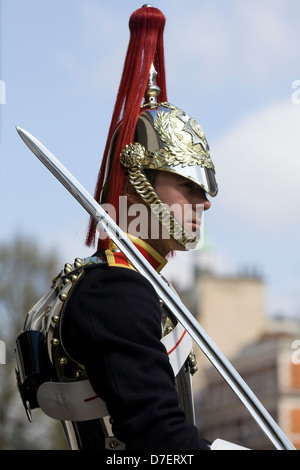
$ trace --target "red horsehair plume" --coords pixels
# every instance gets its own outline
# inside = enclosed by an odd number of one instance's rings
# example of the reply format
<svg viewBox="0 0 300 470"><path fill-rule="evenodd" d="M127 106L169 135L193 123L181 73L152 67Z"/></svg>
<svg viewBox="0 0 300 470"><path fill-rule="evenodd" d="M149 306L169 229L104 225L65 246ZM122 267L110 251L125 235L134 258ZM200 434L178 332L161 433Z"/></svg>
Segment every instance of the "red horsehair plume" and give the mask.
<svg viewBox="0 0 300 470"><path fill-rule="evenodd" d="M159 9L152 7L143 7L132 13L129 21L130 37L121 80L114 109L105 149L97 182L94 197L99 202L111 140L118 125L122 120L111 165L111 175L105 203L112 204L115 208L118 221L118 201L124 185L125 172L120 162L120 156L124 147L133 141L137 120L141 111L141 107L147 86L151 65L153 64L157 73L156 81L159 88L161 101L167 101L166 90L164 56L163 34L165 23L165 17ZM90 246L95 243L95 237L96 229L94 221L91 219L85 245ZM98 249L107 247L107 241L102 242Z"/></svg>

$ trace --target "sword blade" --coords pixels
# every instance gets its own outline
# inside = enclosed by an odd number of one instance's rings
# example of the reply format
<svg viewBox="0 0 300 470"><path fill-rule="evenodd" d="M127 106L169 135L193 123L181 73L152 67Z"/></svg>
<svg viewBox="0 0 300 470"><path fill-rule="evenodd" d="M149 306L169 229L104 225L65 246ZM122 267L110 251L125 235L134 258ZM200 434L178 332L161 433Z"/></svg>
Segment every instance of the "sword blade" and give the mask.
<svg viewBox="0 0 300 470"><path fill-rule="evenodd" d="M95 223L101 225L107 234L139 272L147 278L165 304L176 317L227 383L239 398L265 434L278 450L295 450L295 448L246 383L219 349L209 337L191 313L147 261L125 234L104 210L86 190L49 150L34 137L21 128L17 127L18 133L27 146L94 219Z"/></svg>

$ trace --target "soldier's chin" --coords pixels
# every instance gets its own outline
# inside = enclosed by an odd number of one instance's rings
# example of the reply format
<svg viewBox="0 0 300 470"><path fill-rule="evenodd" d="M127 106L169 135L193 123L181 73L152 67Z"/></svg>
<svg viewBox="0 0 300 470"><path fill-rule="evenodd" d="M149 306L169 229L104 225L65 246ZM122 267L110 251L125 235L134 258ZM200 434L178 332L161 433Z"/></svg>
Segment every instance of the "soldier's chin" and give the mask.
<svg viewBox="0 0 300 470"><path fill-rule="evenodd" d="M194 233L192 234L188 233L187 237L186 235L187 240L185 243L185 249L186 251L197 250L201 249L203 245L202 241L202 237L200 231L196 234Z"/></svg>
<svg viewBox="0 0 300 470"><path fill-rule="evenodd" d="M180 251L189 251L194 250L201 249L203 245L202 241L203 235L200 229L196 231L192 230L188 230L184 227L182 227L181 236L177 233L177 237L174 233L170 236L173 241L174 246L173 250Z"/></svg>

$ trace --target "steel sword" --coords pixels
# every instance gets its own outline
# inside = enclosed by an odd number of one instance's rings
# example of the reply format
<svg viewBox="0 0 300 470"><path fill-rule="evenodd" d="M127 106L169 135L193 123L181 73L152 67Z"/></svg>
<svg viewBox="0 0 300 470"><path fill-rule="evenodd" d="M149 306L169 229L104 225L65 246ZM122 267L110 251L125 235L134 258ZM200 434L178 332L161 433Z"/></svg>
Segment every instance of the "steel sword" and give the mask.
<svg viewBox="0 0 300 470"><path fill-rule="evenodd" d="M151 265L145 259L125 234L104 210L86 190L49 150L34 137L22 128L16 127L17 131L22 139L29 148L46 167L86 210L94 220L97 226L101 225L109 237L119 248L137 270L149 280L164 303L177 318L212 364L239 398L265 434L278 450L295 450L295 448L246 383L219 349L212 341L197 321L177 296L174 296L173 292Z"/></svg>

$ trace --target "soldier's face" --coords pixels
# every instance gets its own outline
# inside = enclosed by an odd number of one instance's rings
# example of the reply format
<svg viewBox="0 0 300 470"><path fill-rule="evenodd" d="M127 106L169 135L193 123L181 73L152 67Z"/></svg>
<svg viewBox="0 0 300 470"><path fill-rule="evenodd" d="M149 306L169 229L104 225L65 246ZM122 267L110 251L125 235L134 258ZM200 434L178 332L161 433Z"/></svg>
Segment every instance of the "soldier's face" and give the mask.
<svg viewBox="0 0 300 470"><path fill-rule="evenodd" d="M156 192L159 197L171 210L175 218L181 222L186 231L194 235L200 232L201 216L202 212L209 209L211 205L210 201L207 199L205 191L197 184L187 179L175 174L162 171L158 171L154 186ZM174 250L183 250L183 247L172 238L160 240L160 253L167 252Z"/></svg>

